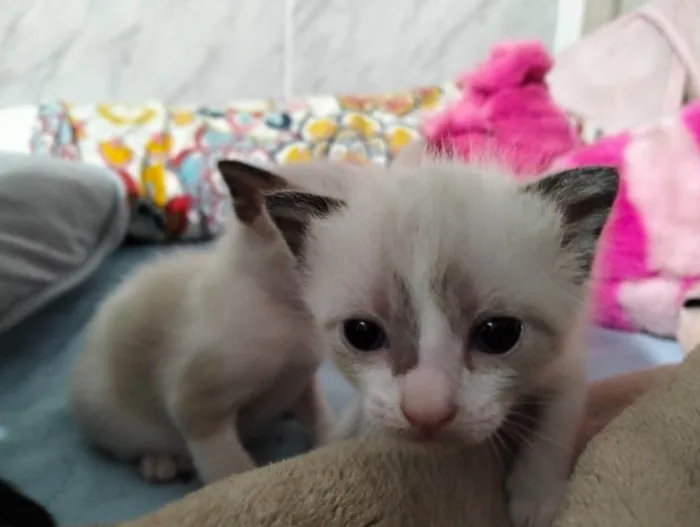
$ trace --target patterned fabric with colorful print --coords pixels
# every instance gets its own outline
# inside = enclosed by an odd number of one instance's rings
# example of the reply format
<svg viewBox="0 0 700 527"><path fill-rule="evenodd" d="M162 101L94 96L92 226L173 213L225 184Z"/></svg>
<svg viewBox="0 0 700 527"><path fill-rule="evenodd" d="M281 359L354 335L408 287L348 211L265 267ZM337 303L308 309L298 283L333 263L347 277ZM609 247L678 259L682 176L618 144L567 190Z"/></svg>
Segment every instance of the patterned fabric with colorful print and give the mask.
<svg viewBox="0 0 700 527"><path fill-rule="evenodd" d="M149 241L206 240L217 235L230 214L227 192L216 169L216 162L223 158L235 158L262 164L286 164L325 158L348 162L387 164L401 148L419 136L419 128L427 113L439 110L458 96L458 88L452 84L383 95L365 96L311 97L290 102L283 105L267 100L237 103L218 108L189 106L169 107L157 102L135 106L108 104L77 106L61 102L41 105L30 143L31 151L109 167L125 185L132 212L130 236Z"/></svg>

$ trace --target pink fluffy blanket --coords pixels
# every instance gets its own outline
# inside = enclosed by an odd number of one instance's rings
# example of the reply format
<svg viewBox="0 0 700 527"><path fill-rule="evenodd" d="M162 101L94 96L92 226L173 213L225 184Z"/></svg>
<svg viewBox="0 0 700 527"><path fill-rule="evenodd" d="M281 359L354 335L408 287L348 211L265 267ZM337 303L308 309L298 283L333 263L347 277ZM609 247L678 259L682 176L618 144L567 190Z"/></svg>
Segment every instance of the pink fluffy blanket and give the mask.
<svg viewBox="0 0 700 527"><path fill-rule="evenodd" d="M534 41L502 43L494 47L486 61L475 69L462 75L458 82L463 91L461 98L445 111L438 114L424 124L424 131L432 147L440 151L451 151L466 160L479 159L494 153L520 176L539 174L546 170L556 158L581 144L577 131L571 124L571 120L552 99L544 78L553 66L552 59L541 43Z"/></svg>
<svg viewBox="0 0 700 527"><path fill-rule="evenodd" d="M580 166L602 165L618 167L622 180L621 191L601 243L597 260L594 285L596 322L602 326L630 331L641 330L664 336L675 336L681 306L688 290L700 281L700 101L687 106L681 114L656 125L605 138L591 145L583 144L570 118L552 99L545 82L545 76L552 64L546 49L536 42L509 42L497 46L487 60L463 78L463 95L461 100L425 124L425 132L429 144L434 150L455 152L467 161L484 157L484 152L498 155L521 177Z"/></svg>
<svg viewBox="0 0 700 527"><path fill-rule="evenodd" d="M622 179L621 193L611 216L597 263L597 280L595 286L597 319L602 325L625 330L642 330L665 336L675 336L679 312L687 293L700 279L700 103L692 103L680 115L650 127L603 139L597 144L575 150L559 159L551 166L554 170L586 165L613 165L619 168Z"/></svg>

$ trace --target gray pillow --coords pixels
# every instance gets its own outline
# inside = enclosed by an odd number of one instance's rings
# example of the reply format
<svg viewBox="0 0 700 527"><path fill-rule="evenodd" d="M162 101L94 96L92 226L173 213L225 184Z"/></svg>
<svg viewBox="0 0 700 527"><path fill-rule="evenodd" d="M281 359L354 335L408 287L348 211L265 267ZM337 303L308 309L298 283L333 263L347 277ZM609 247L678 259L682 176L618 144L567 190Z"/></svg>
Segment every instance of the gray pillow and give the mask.
<svg viewBox="0 0 700 527"><path fill-rule="evenodd" d="M41 308L60 294L79 284L95 270L105 257L121 243L126 233L129 217L128 206L120 183L107 169L49 157L19 154L0 153L0 331L6 330Z"/></svg>

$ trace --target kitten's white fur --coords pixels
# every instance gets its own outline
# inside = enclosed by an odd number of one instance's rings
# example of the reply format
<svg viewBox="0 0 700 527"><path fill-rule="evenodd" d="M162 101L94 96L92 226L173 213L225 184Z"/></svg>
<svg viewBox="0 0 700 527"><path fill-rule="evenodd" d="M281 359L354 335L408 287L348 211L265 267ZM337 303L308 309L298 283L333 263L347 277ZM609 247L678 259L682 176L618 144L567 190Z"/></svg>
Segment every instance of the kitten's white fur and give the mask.
<svg viewBox="0 0 700 527"><path fill-rule="evenodd" d="M254 462L241 443L240 434L257 433L257 429L290 408L313 432L316 445L324 442L329 427L327 408L314 378L322 356L316 323L300 297L297 262L265 212L250 227L234 219L226 232L211 250L180 252L146 265L123 283L100 307L88 329L83 350L77 362L70 386L71 406L80 425L94 443L121 458L140 461L142 473L151 481L169 481L193 461L200 478L206 483L255 467Z"/></svg>
<svg viewBox="0 0 700 527"><path fill-rule="evenodd" d="M345 188L347 207L328 218L313 224L307 247L306 297L324 332L323 339L342 371L361 394L334 434L340 437L385 430L402 435L412 429L402 412L402 405L424 415L445 410L445 405L456 404L459 413L443 432L446 439L471 442L493 440L513 409L528 396L541 396L539 416L516 459L508 480L512 518L516 527L543 527L551 523L568 475L570 449L582 411L585 391L584 334L588 319L586 277L582 276L580 259L590 246L581 241L581 252L562 244L567 230L588 229L588 217L580 219L581 225L566 225L560 201L573 198L576 188L564 188L563 192L526 192L507 171L487 166L468 166L448 159L431 160L412 151L388 170L367 166L363 184ZM388 329L390 340L417 343L416 365L398 376L391 370L390 350L364 354L352 350L342 336L342 321L352 317L366 317L391 327L387 311L413 310L414 327L393 326ZM470 327L485 313L507 313L521 318L526 326L517 350L504 357L487 356L469 349ZM405 284L413 306L389 305L397 302L393 282L397 277ZM436 287L447 276L448 299ZM472 354L473 367L465 368L465 352ZM464 322L456 332L455 319Z"/></svg>

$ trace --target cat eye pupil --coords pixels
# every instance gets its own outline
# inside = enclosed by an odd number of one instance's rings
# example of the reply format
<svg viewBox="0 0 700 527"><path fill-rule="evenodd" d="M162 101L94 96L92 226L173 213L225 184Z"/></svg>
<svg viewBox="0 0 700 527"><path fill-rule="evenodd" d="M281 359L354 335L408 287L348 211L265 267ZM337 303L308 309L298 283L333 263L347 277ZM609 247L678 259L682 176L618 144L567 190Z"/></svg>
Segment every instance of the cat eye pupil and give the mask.
<svg viewBox="0 0 700 527"><path fill-rule="evenodd" d="M506 316L500 316L488 319L480 323L475 329L473 335L473 344L480 352L497 355L508 353L518 344L522 333L522 322L517 318Z"/></svg>
<svg viewBox="0 0 700 527"><path fill-rule="evenodd" d="M386 347L387 339L386 335L381 327L373 321L361 319L350 319L344 322L343 329L345 339L356 350L365 352L374 351Z"/></svg>

